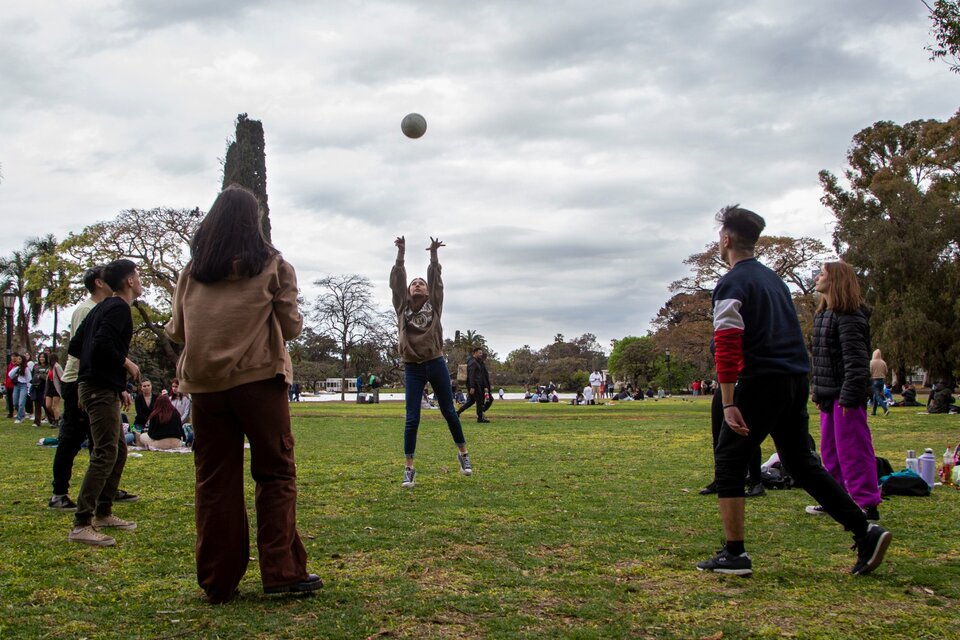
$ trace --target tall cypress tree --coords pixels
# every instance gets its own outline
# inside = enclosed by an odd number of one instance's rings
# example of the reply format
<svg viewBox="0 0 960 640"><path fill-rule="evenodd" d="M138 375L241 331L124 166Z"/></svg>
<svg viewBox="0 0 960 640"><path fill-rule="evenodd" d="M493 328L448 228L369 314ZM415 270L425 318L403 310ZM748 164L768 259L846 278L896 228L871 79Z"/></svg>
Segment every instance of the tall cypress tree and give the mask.
<svg viewBox="0 0 960 640"><path fill-rule="evenodd" d="M249 119L246 113L242 113L237 116L235 139L228 145L223 172L223 188L235 183L250 189L257 197L263 210L262 225L266 239L271 240L271 225L269 217L269 208L266 187L265 142L263 127L260 121Z"/></svg>

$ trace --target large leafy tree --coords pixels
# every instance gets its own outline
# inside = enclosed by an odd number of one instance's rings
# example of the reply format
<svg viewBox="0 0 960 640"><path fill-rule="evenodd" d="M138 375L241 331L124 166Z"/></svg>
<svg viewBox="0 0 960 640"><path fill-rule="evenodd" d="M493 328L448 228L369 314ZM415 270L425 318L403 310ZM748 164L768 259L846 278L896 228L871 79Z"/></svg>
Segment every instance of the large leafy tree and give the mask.
<svg viewBox="0 0 960 640"><path fill-rule="evenodd" d="M655 364L658 356L659 350L652 337L648 336L639 337L635 336L629 336L614 341L609 360L609 369L616 379L628 381L636 387L652 380L656 372Z"/></svg>
<svg viewBox="0 0 960 640"><path fill-rule="evenodd" d="M922 0L929 10L932 25L931 29L937 44L926 47L931 53L931 60L943 60L947 62L954 73L960 73L960 3L956 0L938 0L931 5L927 0Z"/></svg>
<svg viewBox="0 0 960 640"><path fill-rule="evenodd" d="M60 245L60 249L85 268L106 263L119 258L129 258L137 264L145 294L133 305L137 330L149 333L171 368L175 366L179 351L164 333L164 326L169 317L172 298L177 281L188 260L190 241L204 215L199 209L154 208L145 210L132 209L121 212L115 219L90 225L77 234L72 234Z"/></svg>
<svg viewBox="0 0 960 640"><path fill-rule="evenodd" d="M235 183L251 190L257 197L260 203L262 212L261 224L268 241L271 237L271 225L266 187L265 140L263 125L260 121L249 119L246 112L238 115L235 125L235 139L229 143L223 165L223 188Z"/></svg>
<svg viewBox="0 0 960 640"><path fill-rule="evenodd" d="M960 314L956 293L960 288L957 257L960 240L960 152L960 112L946 122L919 120L902 125L887 121L878 122L855 135L847 157L849 165L844 173L845 183L827 171L820 172L824 203L837 218L833 238L835 248L858 272L868 302L874 309L871 323L874 344L880 346L902 380L908 366L922 366L936 377L954 377L960 352L955 334Z"/></svg>

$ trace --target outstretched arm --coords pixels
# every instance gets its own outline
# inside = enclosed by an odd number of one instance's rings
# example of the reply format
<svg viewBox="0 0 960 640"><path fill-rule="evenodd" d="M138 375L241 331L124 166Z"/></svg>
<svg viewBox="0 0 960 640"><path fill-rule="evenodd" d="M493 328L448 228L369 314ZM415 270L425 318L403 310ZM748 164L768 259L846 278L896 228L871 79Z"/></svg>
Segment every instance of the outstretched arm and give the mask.
<svg viewBox="0 0 960 640"><path fill-rule="evenodd" d="M396 261L391 271L390 278L390 285L392 293L392 300L396 312L399 313L406 297L406 274L404 265L405 243L404 237L400 235L394 242L398 249Z"/></svg>
<svg viewBox="0 0 960 640"><path fill-rule="evenodd" d="M431 237L431 245L425 250L430 251L431 257L431 263L437 263L438 259L437 252L438 248L447 246L443 242L438 239Z"/></svg>

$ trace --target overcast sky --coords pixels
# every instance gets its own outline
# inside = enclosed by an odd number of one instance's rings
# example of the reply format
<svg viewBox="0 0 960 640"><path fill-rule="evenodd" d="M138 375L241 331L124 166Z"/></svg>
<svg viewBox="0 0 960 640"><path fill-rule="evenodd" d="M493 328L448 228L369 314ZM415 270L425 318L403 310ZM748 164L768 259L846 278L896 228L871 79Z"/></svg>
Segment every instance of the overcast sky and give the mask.
<svg viewBox="0 0 960 640"><path fill-rule="evenodd" d="M590 331L608 348L610 339L645 333L674 280L688 273L681 260L715 238L714 212L735 201L765 216L771 234L809 235L829 241L831 217L819 202L818 170L842 171L852 135L879 120L947 119L960 107L960 77L928 59L929 21L920 0L756 0L481 2L300 2L277 0L54 1L5 2L0 17L0 217L0 251L7 255L29 237L52 233L59 238L130 208L210 206L220 187L222 158L238 112L262 121L266 132L267 174L274 242L296 269L306 298L317 292L311 283L324 275L356 272L370 277L383 307L389 307L388 275L398 234L408 238L408 275L425 274L429 235L444 239L445 331L474 329L502 356L525 343L539 349L560 332L571 338ZM426 116L429 131L419 140L406 139L398 128L403 115L416 111Z"/></svg>

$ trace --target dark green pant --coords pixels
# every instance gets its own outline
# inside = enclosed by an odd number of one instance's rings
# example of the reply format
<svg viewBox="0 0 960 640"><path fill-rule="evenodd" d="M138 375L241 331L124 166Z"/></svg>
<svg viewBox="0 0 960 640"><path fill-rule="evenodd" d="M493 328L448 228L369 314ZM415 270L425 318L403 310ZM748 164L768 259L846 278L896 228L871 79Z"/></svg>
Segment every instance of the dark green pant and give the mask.
<svg viewBox="0 0 960 640"><path fill-rule="evenodd" d="M94 515L102 518L111 514L113 502L127 458L127 448L122 432L120 403L117 392L81 381L79 385L79 397L81 405L89 417L91 439L90 446L90 462L78 494L75 526L89 525Z"/></svg>

